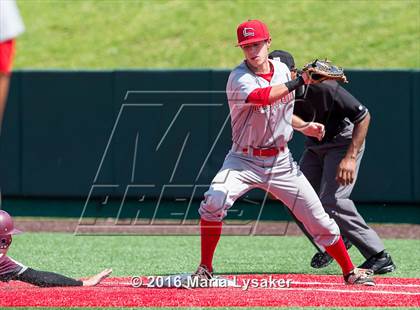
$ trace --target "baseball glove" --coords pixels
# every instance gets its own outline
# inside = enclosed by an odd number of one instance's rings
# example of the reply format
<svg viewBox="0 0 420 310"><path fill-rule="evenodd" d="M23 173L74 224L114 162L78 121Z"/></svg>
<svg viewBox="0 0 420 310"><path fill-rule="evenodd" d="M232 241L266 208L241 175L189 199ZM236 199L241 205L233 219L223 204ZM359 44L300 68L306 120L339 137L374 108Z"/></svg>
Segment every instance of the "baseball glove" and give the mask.
<svg viewBox="0 0 420 310"><path fill-rule="evenodd" d="M302 71L307 71L312 79L321 82L325 80L335 80L340 81L346 83L348 82L346 77L342 68L336 66L326 59L324 60L320 60L316 59L316 60L310 63L303 67Z"/></svg>

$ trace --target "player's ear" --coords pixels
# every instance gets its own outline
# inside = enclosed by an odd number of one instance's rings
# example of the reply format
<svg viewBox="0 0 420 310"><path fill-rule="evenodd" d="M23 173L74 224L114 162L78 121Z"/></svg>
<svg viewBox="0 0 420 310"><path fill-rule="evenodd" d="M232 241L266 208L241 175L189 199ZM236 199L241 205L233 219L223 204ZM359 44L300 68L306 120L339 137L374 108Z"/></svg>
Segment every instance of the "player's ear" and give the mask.
<svg viewBox="0 0 420 310"><path fill-rule="evenodd" d="M271 37L266 41L267 43L267 49L269 49L271 45Z"/></svg>

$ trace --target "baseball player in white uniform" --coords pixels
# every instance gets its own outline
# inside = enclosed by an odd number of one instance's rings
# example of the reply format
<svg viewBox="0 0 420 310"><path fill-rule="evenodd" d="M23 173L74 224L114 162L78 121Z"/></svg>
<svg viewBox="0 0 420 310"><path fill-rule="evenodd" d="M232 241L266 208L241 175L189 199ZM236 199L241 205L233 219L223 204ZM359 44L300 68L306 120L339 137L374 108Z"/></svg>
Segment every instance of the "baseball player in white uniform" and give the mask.
<svg viewBox="0 0 420 310"><path fill-rule="evenodd" d="M213 276L212 259L222 231L222 221L235 200L253 188L260 188L270 193L285 204L304 225L316 242L324 246L326 250L341 266L345 282L349 284L374 285L370 270L355 268L347 252L336 223L325 211L315 191L296 165L286 144L292 137L293 129L291 125L294 105L294 90L303 85L315 82L305 73L292 81L288 66L278 60L268 60L268 51L272 40L267 27L262 21L250 20L239 25L237 29L238 45L242 50L246 59L230 73L226 89L231 116L232 136L233 145L226 157L223 166L214 178L199 208L201 237L201 263L192 277L211 280Z"/></svg>
<svg viewBox="0 0 420 310"><path fill-rule="evenodd" d="M0 0L0 132L1 134L3 115L5 110L8 94L10 82L10 78L15 50L15 38L24 32L24 26L15 0ZM0 210L2 205L1 196L1 190L0 193Z"/></svg>
<svg viewBox="0 0 420 310"><path fill-rule="evenodd" d="M24 26L15 0L1 0L0 3L0 130L8 92L13 59L15 50L15 38L24 32Z"/></svg>

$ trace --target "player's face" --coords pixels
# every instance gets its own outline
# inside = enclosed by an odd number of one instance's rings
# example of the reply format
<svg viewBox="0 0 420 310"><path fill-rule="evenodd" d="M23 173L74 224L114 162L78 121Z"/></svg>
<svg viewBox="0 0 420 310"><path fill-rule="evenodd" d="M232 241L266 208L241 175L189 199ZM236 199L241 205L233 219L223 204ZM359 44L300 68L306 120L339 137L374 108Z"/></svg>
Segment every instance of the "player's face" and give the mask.
<svg viewBox="0 0 420 310"><path fill-rule="evenodd" d="M10 245L12 241L12 236L8 235L4 236L0 236L0 254L6 255L7 252Z"/></svg>
<svg viewBox="0 0 420 310"><path fill-rule="evenodd" d="M242 46L242 49L246 59L249 64L256 68L260 67L262 65L266 62L267 62L268 56L268 49L270 45L271 41L261 41Z"/></svg>

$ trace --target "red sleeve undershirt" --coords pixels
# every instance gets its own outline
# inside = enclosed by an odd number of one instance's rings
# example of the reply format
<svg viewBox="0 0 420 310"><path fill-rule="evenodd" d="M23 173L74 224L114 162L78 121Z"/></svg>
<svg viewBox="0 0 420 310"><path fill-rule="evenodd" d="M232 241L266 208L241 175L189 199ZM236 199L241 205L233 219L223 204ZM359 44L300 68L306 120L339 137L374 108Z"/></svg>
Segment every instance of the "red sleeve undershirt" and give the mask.
<svg viewBox="0 0 420 310"><path fill-rule="evenodd" d="M272 86L262 88L258 88L252 91L248 96L245 102L249 102L255 105L262 106L266 106L270 104L269 101L269 97ZM263 78L269 82L271 82L272 76L273 78L274 70L273 66L270 62L270 72L266 74L259 74L257 75Z"/></svg>

